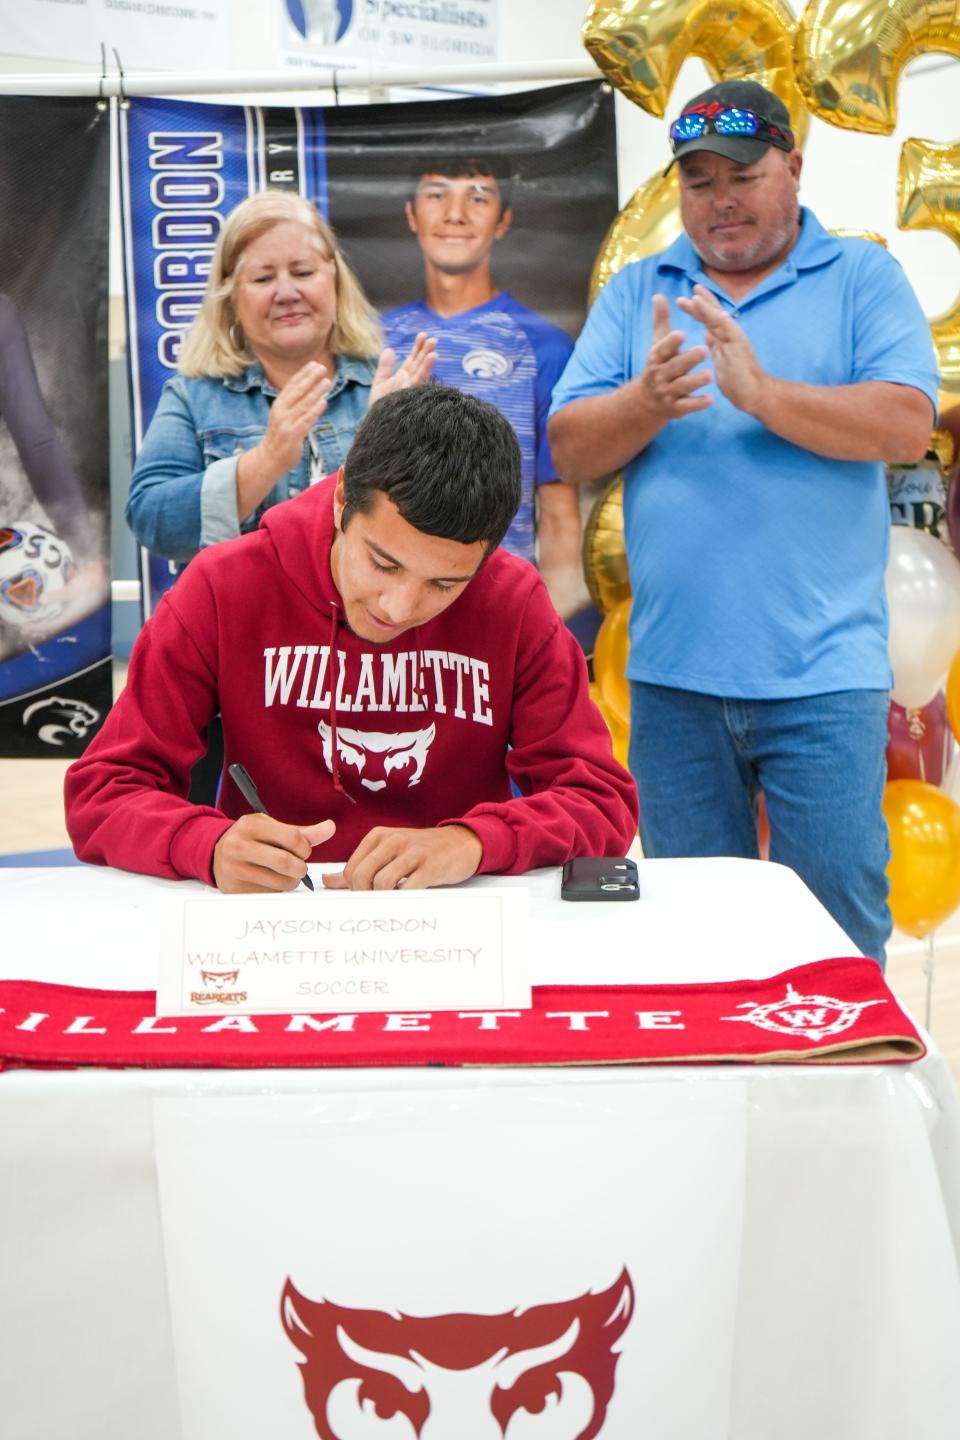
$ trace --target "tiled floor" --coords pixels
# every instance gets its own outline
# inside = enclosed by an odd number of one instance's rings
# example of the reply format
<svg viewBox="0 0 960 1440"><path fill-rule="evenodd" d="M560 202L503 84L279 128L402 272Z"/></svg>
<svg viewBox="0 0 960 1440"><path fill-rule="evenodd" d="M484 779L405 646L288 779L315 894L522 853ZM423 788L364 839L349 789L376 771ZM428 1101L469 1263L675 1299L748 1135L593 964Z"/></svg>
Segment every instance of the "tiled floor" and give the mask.
<svg viewBox="0 0 960 1440"><path fill-rule="evenodd" d="M70 846L63 820L61 793L66 761L51 760L0 760L0 855L58 850ZM934 936L931 1032L960 1083L960 911ZM895 933L888 952L887 977L896 994L922 1024L925 1015L926 987L925 968L927 944Z"/></svg>

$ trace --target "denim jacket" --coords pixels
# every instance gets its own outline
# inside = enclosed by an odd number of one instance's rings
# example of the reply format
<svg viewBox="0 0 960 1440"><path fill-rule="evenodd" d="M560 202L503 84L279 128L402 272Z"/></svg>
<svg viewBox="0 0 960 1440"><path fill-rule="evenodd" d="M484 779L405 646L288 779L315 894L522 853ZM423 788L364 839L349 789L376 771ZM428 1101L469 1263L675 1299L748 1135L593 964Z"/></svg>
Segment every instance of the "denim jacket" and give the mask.
<svg viewBox="0 0 960 1440"><path fill-rule="evenodd" d="M374 360L339 355L326 409L305 444L299 465L285 475L242 524L238 524L236 504L236 472L239 455L260 443L268 425L270 401L278 394L267 380L259 363L254 363L240 376L223 379L175 377L166 382L133 470L125 518L139 542L155 553L176 561L187 561L203 547L256 528L266 509L306 488L312 480L336 470L345 460L359 422L366 412L375 366Z"/></svg>

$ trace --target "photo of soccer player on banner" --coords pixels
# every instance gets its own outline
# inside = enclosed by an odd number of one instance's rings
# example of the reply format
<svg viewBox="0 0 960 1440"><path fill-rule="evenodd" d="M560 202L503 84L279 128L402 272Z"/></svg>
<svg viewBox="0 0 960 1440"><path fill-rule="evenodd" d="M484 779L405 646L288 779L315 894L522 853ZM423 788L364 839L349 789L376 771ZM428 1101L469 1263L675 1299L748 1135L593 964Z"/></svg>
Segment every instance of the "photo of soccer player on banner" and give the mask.
<svg viewBox="0 0 960 1440"><path fill-rule="evenodd" d="M218 235L238 202L263 188L291 189L315 203L335 229L340 247L383 320L384 340L404 362L422 331L438 341L435 377L491 401L504 411L518 433L524 460L523 505L505 545L540 564L560 612L570 616L587 602L580 575L579 514L575 492L556 482L543 427L550 395L585 315L590 266L617 207L616 156L612 98L598 82L506 96L317 109L238 107L136 99L121 120L134 405L134 444L139 450L166 380L175 378L182 337L200 308ZM145 556L147 614L188 555ZM228 457L210 450L210 466ZM258 441L239 435L236 449Z"/></svg>
<svg viewBox="0 0 960 1440"><path fill-rule="evenodd" d="M106 339L109 116L88 99L0 97L0 121L6 141L0 171L3 244L0 248L0 757L68 757L80 754L106 714L111 700Z"/></svg>

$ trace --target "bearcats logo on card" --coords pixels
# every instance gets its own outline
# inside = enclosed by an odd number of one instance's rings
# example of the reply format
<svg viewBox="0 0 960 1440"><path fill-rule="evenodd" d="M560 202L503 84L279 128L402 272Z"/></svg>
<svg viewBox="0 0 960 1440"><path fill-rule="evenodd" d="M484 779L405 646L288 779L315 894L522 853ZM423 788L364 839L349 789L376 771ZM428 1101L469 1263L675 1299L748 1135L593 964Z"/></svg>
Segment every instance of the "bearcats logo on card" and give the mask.
<svg viewBox="0 0 960 1440"><path fill-rule="evenodd" d="M633 1313L633 1286L626 1269L607 1291L495 1315L457 1313L416 1317L397 1312L355 1309L302 1297L288 1278L281 1299L281 1318L286 1334L303 1357L301 1367L306 1402L321 1440L547 1440L591 1440L600 1433L614 1389L618 1352L614 1349Z"/></svg>
<svg viewBox="0 0 960 1440"><path fill-rule="evenodd" d="M231 989L238 983L240 973L239 969L227 969L217 970L202 967L200 973L203 990L190 992L191 1003L200 1005L221 1004L237 1004L247 1001L247 991Z"/></svg>
<svg viewBox="0 0 960 1440"><path fill-rule="evenodd" d="M338 756L342 763L355 767L365 788L376 791L387 788L389 776L394 772L400 772L404 786L411 787L419 783L436 731L435 723L426 728L407 732L387 733L339 727L336 732ZM318 727L322 742L324 762L332 774L331 726L322 720Z"/></svg>

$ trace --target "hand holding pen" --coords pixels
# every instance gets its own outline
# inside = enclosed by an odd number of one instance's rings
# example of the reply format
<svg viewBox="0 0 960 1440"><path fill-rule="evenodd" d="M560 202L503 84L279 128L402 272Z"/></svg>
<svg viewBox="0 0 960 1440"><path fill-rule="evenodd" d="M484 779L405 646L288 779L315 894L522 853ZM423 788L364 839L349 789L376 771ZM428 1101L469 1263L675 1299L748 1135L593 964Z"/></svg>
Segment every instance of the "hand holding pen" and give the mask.
<svg viewBox="0 0 960 1440"><path fill-rule="evenodd" d="M241 816L221 837L214 850L213 875L217 888L226 893L266 893L291 890L301 883L314 890L305 866L313 848L328 841L335 831L334 821L326 820L307 827L288 825L274 819L267 814L253 783L242 765L232 764L227 772L255 813Z"/></svg>

